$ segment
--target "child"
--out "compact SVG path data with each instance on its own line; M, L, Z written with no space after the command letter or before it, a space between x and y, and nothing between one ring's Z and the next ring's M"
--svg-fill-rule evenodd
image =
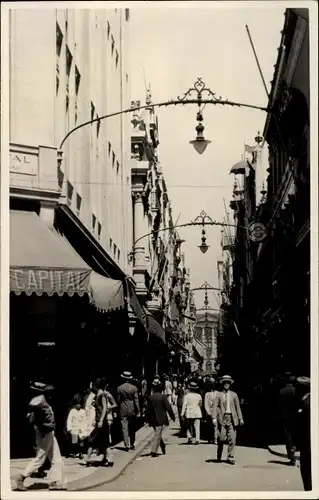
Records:
M73 402L73 407L70 411L67 420L67 431L70 435L71 439L71 451L73 456L82 455L83 442L84 436L85 427L86 413L81 404L81 399L79 395L75 395Z

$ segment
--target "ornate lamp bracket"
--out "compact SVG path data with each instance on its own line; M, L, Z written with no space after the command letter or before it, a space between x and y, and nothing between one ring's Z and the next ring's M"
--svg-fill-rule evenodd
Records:
M195 94L197 101L199 107L202 103L203 97L211 98L212 103L229 103L228 99L223 99L221 96L217 97L215 93L210 90L212 89L207 88L205 83L201 77L198 77L193 86L186 91L182 96L178 96L177 99L178 101L187 103L188 101L187 97L191 98Z

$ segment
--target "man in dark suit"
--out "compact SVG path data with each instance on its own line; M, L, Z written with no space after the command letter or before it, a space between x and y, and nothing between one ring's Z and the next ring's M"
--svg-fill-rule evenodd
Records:
M153 394L149 397L146 412L146 420L154 429L155 433L152 444L151 455L154 458L158 456L157 451L160 445L163 454L166 454L166 446L163 440L162 435L164 429L169 423L167 413L174 422L175 420L175 415L167 397L162 393L163 387L159 381L154 381L152 385L153 390Z
M119 408L119 414L121 422L125 451L134 450L135 448L136 420L140 413L138 391L137 387L132 383L133 377L131 373L125 370L121 376L124 382L117 388L117 396Z
M225 375L220 380L223 390L217 394L213 404L212 413L213 424L218 426L218 437L217 460L221 461L224 443L227 442L228 446L228 454L227 463L235 466L234 453L236 441L236 427L239 425L243 425L243 419L239 401L237 394L233 391L230 391L230 387L234 380L229 375Z
M295 444L296 430L296 419L298 411L298 401L295 384L295 377L289 372L284 374L282 381L284 386L280 389L279 396L279 410L285 435L287 455L290 461L289 464L293 466L296 464L295 455L296 448Z

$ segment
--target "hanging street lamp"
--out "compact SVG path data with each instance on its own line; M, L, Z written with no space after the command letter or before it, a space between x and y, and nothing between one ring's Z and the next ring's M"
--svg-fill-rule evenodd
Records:
M202 154L206 149L208 145L211 141L205 139L203 134L204 128L203 124L201 122L203 121L203 117L201 113L198 113L197 116L198 125L196 127L197 135L195 140L190 141L190 144L192 144L195 150L200 154Z

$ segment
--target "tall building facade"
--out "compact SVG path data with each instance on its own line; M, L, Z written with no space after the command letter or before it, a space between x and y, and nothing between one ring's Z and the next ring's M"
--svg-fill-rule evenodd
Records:
M231 206L234 211L237 222L236 236L232 250L232 280L228 300L223 304L226 327L224 331L222 351L226 368L232 370L248 400L259 409L259 413L265 415L273 396L273 381L285 371L290 371L297 375L310 375L310 150L309 117L310 103L309 80L309 33L308 10L289 8L286 12L270 95L270 104L274 110L267 115L262 137L268 150L267 185L258 204L256 202L255 172L258 167L258 146L249 148L251 156L233 167L232 172L237 179ZM253 239L247 229L252 221L263 225L266 231L261 241ZM224 289L228 286L226 277L223 281Z
M131 201L130 124L128 115L95 122L78 130L63 142L66 134L80 124L130 107L128 45L129 10L125 9L40 9L11 9L10 14L10 166L10 351L11 443L12 453L22 455L21 446L25 443L26 423L23 417L29 398L29 381L42 379L54 384L59 401L56 410L57 432L63 443L64 411L75 392L82 392L96 376L107 376L115 385L121 370L130 368L127 361L131 349L128 319L125 300L127 276L133 272L127 257L132 245L132 206ZM86 366L86 370L78 370L78 366Z
M96 122L77 131L68 138L60 151L60 143L69 131L80 124L130 107L128 37L129 9L15 9L10 11L10 191L12 198L41 200L40 217L46 218L48 224L53 224L53 208L57 201L64 203L68 209L85 227L121 269L128 274L131 270L127 255L131 248L132 236L131 224L132 210L130 200L131 182L129 153L130 135L129 115L124 115Z
M147 109L140 109L141 101L132 102L133 115L132 120L131 166L132 184L133 219L133 242L131 256L136 293L139 300L155 318L161 328L157 328L157 337L161 337L170 350L165 354L158 341L148 357L159 363L162 371L170 372L175 369L177 371L187 358L188 352L185 343L191 330L190 321L192 299L190 288L190 277L185 262L185 256L181 248L183 241L180 237L174 223L171 204L161 164L158 156L159 134L158 120L153 108L150 89L148 90L145 104Z

